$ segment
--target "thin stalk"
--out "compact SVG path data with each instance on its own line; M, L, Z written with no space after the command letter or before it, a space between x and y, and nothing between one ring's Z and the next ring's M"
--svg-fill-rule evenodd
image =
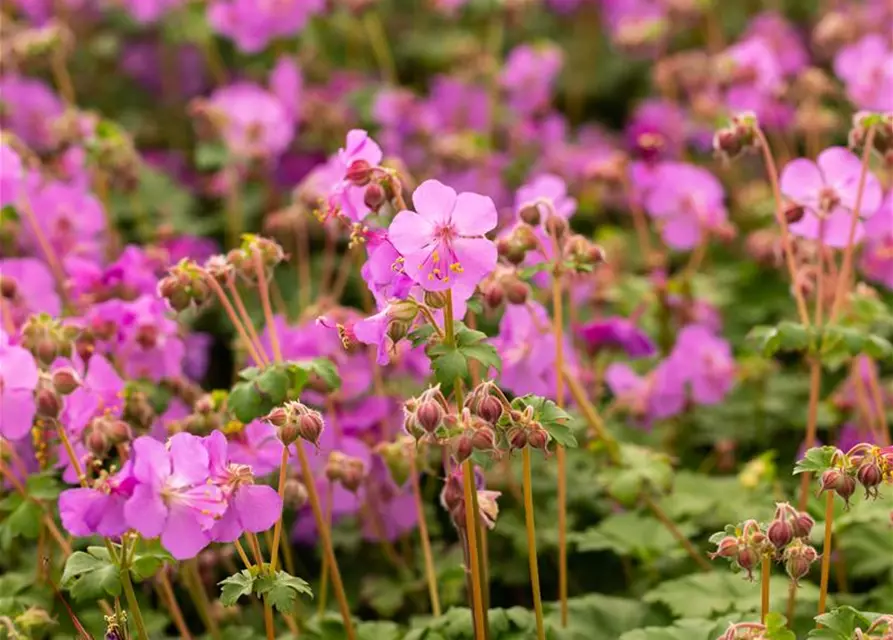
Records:
M272 607L268 600L265 596L264 601L264 622L267 640L275 640L276 636Z
M257 364L264 367L269 364L269 358L265 351L263 344L247 310L233 278L229 278L227 282L227 288L233 299L235 308L248 336L254 346L254 351L251 356L256 358Z
M187 640L191 640L191 635L175 596L164 566L158 573L158 580L159 590L162 595L171 614L172 618L181 638Z
M259 542L259 541L255 533L251 532L245 532L257 566L262 570L264 566L263 556Z
M7 299L0 294L0 328L10 336L15 334L16 330L10 307L6 300Z
M338 602L348 640L355 640L356 636L345 592L333 547L330 533L323 518L323 514L312 471L302 442L300 440L295 444L310 503L322 544L325 560L329 565L331 576L332 586Z
M869 399L868 390L860 372L859 360L855 358L852 362L850 375L855 392L857 409L868 431L875 439L877 443L883 444L883 425L879 425L882 431L880 434L876 432L874 416L874 410Z
M283 513L277 521L274 527L270 566L271 572L275 575L277 568L277 564L280 547L280 540L284 517L284 508ZM284 505L284 498L289 456L288 447L283 447L283 451L280 466L280 470L278 488L278 493Z
M572 396L582 412L584 417L598 439L604 444L610 458L614 464L620 464L622 460L617 442L608 431L600 415L589 400L581 383L565 368L562 372Z
M71 302L66 285L67 279L60 259L52 245L47 238L39 222L28 197L23 197L16 203L21 205L19 211L24 216L32 230L38 245L53 276L60 296L67 306L71 306Z
M225 207L225 216L226 222L225 235L226 249L232 249L237 247L244 227L244 215L239 190L239 178L237 168L233 165L224 168L226 184Z
M825 524L824 539L822 557L819 600L818 609L818 615L825 613L827 596L832 546L832 540L834 505L833 501L835 492L829 490L826 494Z
M320 581L318 611L320 618L326 609L328 594L328 586L329 564L323 560ZM331 527L332 519L333 493L333 482L330 480L327 485L327 497L325 507L325 521L327 527Z
M653 261L653 252L650 239L647 218L642 208L634 196L629 178L625 173L623 179L623 186L629 202L640 252L645 259L646 265L651 266Z
M363 26L366 32L380 71L389 84L396 86L398 82L396 65L388 43L388 40L382 25L381 18L375 9L366 11L362 18Z
M205 280L209 286L218 298L224 310L246 349L254 360L261 365L265 362L251 338L242 323L237 313L220 284L209 274L205 274Z
M148 640L148 636L133 586L130 578L129 567L122 567L120 571L120 578L130 612L130 616L136 627L137 636L142 640Z
M274 359L276 363L281 363L283 360L282 354L269 295L269 286L261 255L259 251L255 251L253 257L255 270L258 281L261 303L270 338ZM285 467L283 462L283 472Z
M805 442L805 446L807 450L815 446L817 426L818 410L821 380L821 362L817 359L813 358L810 362L810 385L809 400L807 420L807 430ZM801 479L801 484L798 504L798 508L801 512L806 508L809 492L809 486L811 479L811 474L803 473Z
M305 220L300 220L295 223L296 246L295 253L295 262L298 284L298 295L299 315L310 305L312 289L311 283L312 279L310 263L310 244L307 226Z
M183 563L183 567L185 571L184 580L197 609L199 615L204 625L214 640L219 640L222 638L220 630L216 620L213 616L210 603L199 573L197 562L194 558Z
M251 569L253 565L247 555L244 549L238 539L234 541L235 547L242 561L247 569Z
M841 309L848 288L852 267L855 244L855 239L869 166L870 157L876 130L873 125L868 129L862 156L862 164L852 216L851 223L840 274L838 279L830 316L832 323L836 318Z
M566 452L563 446L556 446L558 481L557 495L558 504L559 585L560 615L561 627L566 627L568 622L567 543L567 489ZM563 303L561 274L557 266L552 275L553 319L553 330L555 338L555 358L557 371L564 371L563 334ZM558 374L555 383L556 403L558 407L563 407L565 402L564 393L564 377ZM539 599L539 589L537 584L535 598Z
M545 634L541 596L536 546L533 497L532 490L531 456L529 447L524 447L522 451L523 471L523 480L524 503L529 565L536 622L538 640L545 640ZM566 603L562 601L563 611L563 619L566 618Z
M890 444L890 433L886 411L884 404L882 391L879 383L877 370L873 365L869 369L868 383L870 392L878 418L881 437L880 444L886 446Z
M712 571L712 567L702 554L698 551L687 537L681 532L673 521L653 499L652 497L648 496L644 500L646 505L652 513L680 544L688 554L699 566L703 571L708 572Z
M761 129L757 126L756 131L775 201L775 215L781 231L783 252L792 285L792 289L801 323L809 327L809 317L808 308L804 296L797 279L797 270L794 259L791 236L789 230L787 221L784 215L784 206L779 185L777 168L767 139Z
M432 615L436 618L441 616L441 609L437 583L437 579L426 521L426 517L419 479L415 450L409 454L410 468L410 478L415 505L418 515L420 540L424 557L425 571L432 611Z
M769 609L771 562L771 557L767 554L763 554L761 562L761 623L765 624L766 619Z

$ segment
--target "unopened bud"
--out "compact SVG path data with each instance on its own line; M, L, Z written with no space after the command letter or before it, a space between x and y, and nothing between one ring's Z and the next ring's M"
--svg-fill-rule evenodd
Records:
M304 484L295 478L288 478L285 483L284 500L285 504L290 508L297 510L305 506L308 501L308 493Z
M558 215L550 215L545 223L545 228L548 234L560 241L562 240L569 230L569 224L564 218Z
M759 561L759 553L755 550L749 547L744 547L739 549L735 557L735 559L738 565L749 573L756 566Z
M417 303L413 300L409 299L395 302L389 305L387 314L391 318L406 323L410 323L417 317L419 310Z
M482 287L482 295L485 305L490 309L496 309L500 307L505 297L505 293L503 287L499 284L495 282L491 282Z
M857 470L856 477L858 482L862 484L866 491L866 498L877 494L876 488L883 482L883 473L878 461L872 458L862 463Z
M276 407L268 414L263 419L263 420L278 428L284 427L287 423L289 418L288 413L284 407Z
M475 429L471 437L473 448L480 451L492 451L495 447L496 444L494 431L488 426L482 426L476 429Z
M527 435L528 443L532 448L545 451L547 448L549 440L549 435L545 428L540 427L530 429Z
M519 279L512 279L505 287L505 294L509 303L517 305L525 304L529 297L530 293L530 287L524 282Z
M444 412L439 403L433 400L426 400L420 405L416 414L416 418L419 424L426 433L433 433L440 425L444 416Z
M70 394L80 386L80 379L76 372L71 367L65 367L55 370L52 374L52 384L57 393L64 395Z
M301 438L317 446L323 429L323 423L321 415L315 411L310 411L300 416L298 420L298 432Z
M47 365L51 364L56 358L58 354L57 346L54 340L47 336L46 337L39 339L36 345L35 344L34 354L39 361L44 364Z
M488 395L481 399L477 406L477 415L490 424L496 424L503 412L503 407L501 402L495 397Z
M454 440L453 454L457 462L461 464L473 454L474 446L472 439L468 436L462 435Z
M808 538L815 523L814 519L806 512L800 512L792 521L794 536L798 538Z
M737 538L730 536L726 536L719 541L717 550L710 554L711 559L718 557L731 558L737 556L739 547L739 542Z
M511 451L512 450L522 449L527 446L528 442L527 434L525 430L519 428L509 433L509 437L508 438Z
M769 540L776 549L781 549L788 545L794 538L794 533L793 526L787 520L781 519L777 519L772 521L767 530L767 536Z
M369 162L363 159L359 159L352 162L348 168L345 175L346 180L357 186L365 186L371 181L373 168Z
M526 257L527 249L519 244L511 241L508 237L497 239L497 250L499 255L503 257L509 262L516 265L521 264Z
M447 296L445 292L441 291L426 291L424 295L424 301L427 306L434 309L442 309L446 307L447 303Z
M84 443L89 451L98 458L103 457L108 451L111 446L109 439L102 430L94 426L88 430Z
M297 424L290 421L277 429L277 434L279 439L285 446L289 446L298 440L301 434Z
M539 225L541 221L541 215L538 207L534 204L524 205L520 211L519 214L520 219L527 224L533 226Z
M367 185L363 195L363 200L365 205L374 212L379 210L381 206L387 201L387 195L383 187L377 183L372 182Z
M132 439L132 432L130 426L122 420L111 420L104 425L103 430L108 439L112 445L122 444L128 442Z
M345 461L340 480L343 487L352 493L356 493L365 478L365 468L362 460L355 458L350 458Z
M52 419L58 417L62 407L62 403L60 397L53 389L43 388L38 391L36 395L36 411L39 416Z
M156 326L152 325L142 325L137 329L136 336L136 341L142 348L147 350L155 347L158 340L158 330Z

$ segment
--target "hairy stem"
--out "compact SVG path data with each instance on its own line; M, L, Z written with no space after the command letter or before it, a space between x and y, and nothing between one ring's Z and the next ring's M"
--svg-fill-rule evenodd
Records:
M826 605L832 548L833 517L834 513L834 491L827 491L826 496L825 523L824 538L822 557L819 600L818 609L818 615L825 613Z
M166 605L169 609L171 616L181 638L187 640L191 640L191 635L180 608L178 604L169 579L164 566L157 575L159 591L162 595Z
M699 566L703 571L708 572L712 571L712 567L706 559L694 546L691 542L679 529L673 521L654 500L651 496L647 496L644 500L646 505L652 513L680 544L688 554Z
M284 517L284 507L283 513L277 521L274 527L270 566L271 573L275 575L277 568L277 564L280 546L280 540ZM289 456L288 447L284 447L281 460L278 488L278 493L284 505L284 498Z
M560 616L562 628L568 625L567 521L567 491L566 450L559 444L556 448L557 460L558 486L557 490L558 508L559 583ZM555 338L555 356L556 368L558 372L564 371L563 301L561 273L557 266L552 276L553 320L553 331ZM556 403L558 407L563 407L565 402L564 393L564 377L559 373L556 377L555 383ZM537 583L535 598L539 599L539 589Z
M415 451L411 451L409 456L410 466L410 479L416 508L418 516L420 540L424 557L425 571L431 605L432 614L435 618L441 616L441 609L437 583L437 578L426 520L419 478L419 474Z
M771 566L771 557L767 554L763 554L761 562L761 623L765 624L766 618L769 611L770 584Z
M533 498L532 491L532 477L530 447L524 447L522 451L523 471L523 476L522 480L524 496L525 519L528 551L529 566L538 640L545 640L545 634L541 596L536 545ZM566 617L566 611L563 611L564 617ZM561 605L566 606L565 601Z

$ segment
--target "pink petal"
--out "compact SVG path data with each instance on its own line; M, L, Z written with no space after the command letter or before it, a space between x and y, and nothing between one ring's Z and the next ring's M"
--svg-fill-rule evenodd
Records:
M643 388L644 380L633 371L628 365L621 363L613 363L606 368L605 373L605 382L613 393L618 396L623 396L629 393L637 393Z
M271 487L264 485L246 485L239 488L233 497L233 506L237 511L241 524L245 529L256 533L264 531L273 526L279 519L282 513L282 502L276 491Z
M135 486L133 494L128 500L124 507L124 515L128 524L146 538L154 538L159 536L164 529L169 513L160 496L151 486L144 484Z
M207 449L203 446L200 438L191 434L183 432L174 435L169 440L172 471L169 482L174 486L185 486L203 483L209 478L209 458Z
M822 152L817 159L828 184L832 185L840 196L842 206L854 211L858 192L858 186L862 170L861 159L844 147L832 147ZM882 188L876 177L869 170L866 174L859 214L863 217L868 217L880 206L883 195Z
M470 192L464 192L458 195L452 217L456 230L463 235L474 236L483 235L495 228L498 216L494 203L490 197Z
M6 389L21 389L32 390L36 387L38 380L38 368L31 353L22 347L13 346L6 349L2 354L2 368L0 372Z
M159 441L147 436L143 436L135 440L133 444L133 472L138 481L156 486L160 486L171 474L171 467L170 456L164 445Z
M788 163L782 171L780 179L780 188L783 194L794 201L805 206L816 207L818 202L818 193L825 186L822 174L816 164L806 159L801 158Z
M697 219L686 215L678 215L667 220L661 230L662 237L669 247L679 250L688 250L694 248L701 240L701 232L700 225Z
M210 543L210 536L203 530L194 516L194 512L187 507L180 507L171 510L161 536L161 543L176 559L182 560L194 557L206 546Z
M436 180L431 179L424 182L418 186L413 194L412 198L415 209L421 216L432 224L441 224L446 225L450 224L458 196L455 190ZM399 251L401 247L392 239Z
M239 521L238 513L234 507L230 507L208 532L212 539L217 542L232 542L238 539L244 531Z
M497 260L497 252L495 243L485 238L458 238L451 243L457 260L464 272L455 275L457 280L474 279L475 283L491 272L495 268Z
M420 250L434 241L434 226L429 220L414 212L408 211L400 211L389 226L388 235L390 240L396 250L404 256Z
M0 435L12 441L18 440L28 435L31 429L36 408L32 390L8 389L0 394Z
M89 536L95 533L93 526L94 513L97 507L101 507L107 496L100 492L93 489L83 488L76 488L63 491L59 497L58 506L60 518L63 526L71 535L81 537Z

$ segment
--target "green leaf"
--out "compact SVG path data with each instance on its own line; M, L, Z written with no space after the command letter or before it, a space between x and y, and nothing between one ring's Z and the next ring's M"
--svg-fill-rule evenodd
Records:
M765 618L765 624L767 628L764 637L768 640L797 640L796 634L787 628L787 621L784 615L776 612L768 612Z
M253 381L249 382L244 382L235 384L227 397L227 407L239 421L246 424L268 412L263 410L265 405L263 398L255 386Z
M416 329L410 332L407 336L413 347L418 347L428 343L431 337L435 332L435 327L430 324L423 324Z
M226 165L228 158L227 150L223 144L216 142L203 142L196 147L194 159L196 167L202 171L215 171Z
M266 399L274 405L278 405L284 402L289 389L289 376L287 371L280 366L274 366L268 368L254 380L257 388L264 395Z
M634 506L643 493L666 493L672 485L673 471L668 456L640 446L624 444L620 448L621 466L608 468L600 475L609 494L625 506Z
M825 446L821 447L815 447L806 451L804 458L797 462L793 471L793 475L797 475L806 472L821 473L831 467L833 462L834 457L839 451L836 447L830 446Z
M67 560L61 579L61 586L69 591L74 599L79 601L90 600L95 600L108 596L119 596L121 592L121 582L118 568L107 559L99 558L92 554L78 551L73 553Z
M294 396L294 400L298 398L305 385L314 377L322 381L329 390L334 391L341 387L341 379L336 367L332 361L321 357L307 360L290 361L286 363L288 370L292 375L291 392Z
M871 624L881 614L861 612L850 606L841 606L815 618L816 622L823 626L809 632L808 638L818 638L824 640L850 640L854 637L856 629L866 631Z
M29 475L26 481L26 486L27 494L34 499L43 500L55 500L59 495L63 487L54 473L47 472L40 473Z
M684 554L675 538L654 518L633 512L625 512L608 516L596 526L588 529L581 533L572 534L571 538L577 545L578 551L610 550L621 556L633 556L646 561L655 559L668 554ZM684 535L689 536L695 533L695 528L689 524L680 524L680 529Z
M264 576L260 577L255 583L255 591L260 595L266 598L273 607L282 613L289 613L293 612L299 595L313 596L312 591L308 583L302 579L291 575L284 571L277 571L276 577Z
M675 621L673 625L666 627L648 627L627 632L620 636L617 640L714 640L728 627L727 623L713 620L697 619L683 619Z
M455 382L457 378L464 379L468 374L468 366L466 357L455 347L449 347L445 345L438 345L429 351L429 353L436 378L440 384L446 388L450 388Z
M885 361L893 361L893 344L888 340L882 337L875 335L870 335L865 339L864 350L865 354L876 360Z
M135 553L130 563L130 571L133 578L136 582L141 582L148 579L156 574L159 569L167 562L174 562L173 556L159 545L147 550Z
M495 347L490 344L475 344L459 348L460 352L466 357L477 361L487 368L493 368L500 372L502 365L501 359Z
M12 536L20 536L32 539L37 538L40 528L40 524L43 514L42 508L36 502L29 500L22 500L18 507L11 512L7 518L6 525Z
M217 584L223 588L221 589L220 602L225 606L232 606L243 596L252 594L254 586L254 578L249 570L245 569L224 579Z

